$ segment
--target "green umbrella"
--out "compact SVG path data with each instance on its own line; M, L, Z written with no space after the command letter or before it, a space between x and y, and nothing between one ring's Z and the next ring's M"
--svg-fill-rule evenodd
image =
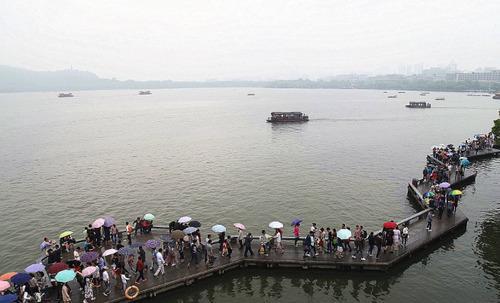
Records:
M458 190L453 190L451 193L452 196L462 195L463 194L462 191Z
M149 213L147 214L145 214L144 217L145 220L152 221L155 219L155 216Z
M55 280L58 282L62 283L66 283L71 281L75 279L76 275L76 273L72 270L71 269L67 269L67 270L60 271L55 277Z
M74 233L71 231L66 231L62 233L59 235L59 238L63 238L71 235Z

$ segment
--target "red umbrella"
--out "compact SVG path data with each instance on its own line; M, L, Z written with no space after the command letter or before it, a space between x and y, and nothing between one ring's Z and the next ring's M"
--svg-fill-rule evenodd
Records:
M53 263L48 269L48 273L51 274L56 274L61 271L68 269L69 269L69 266L67 264L60 262L56 262L58 263Z
M389 229L393 229L397 228L397 223L393 221L387 221L389 222L385 222L383 225L384 228Z

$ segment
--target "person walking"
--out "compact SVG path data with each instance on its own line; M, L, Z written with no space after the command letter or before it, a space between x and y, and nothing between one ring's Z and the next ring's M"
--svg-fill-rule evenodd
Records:
M243 244L244 236L243 231L240 229L238 229L238 235L239 249L241 249L245 246Z
M87 303L90 301L94 301L95 299L93 292L93 285L90 279L91 278L86 278L85 281L85 285L84 298L86 298L82 301L85 303Z
M403 229L402 234L402 242L403 246L406 246L407 245L407 241L409 236L409 230L408 225L407 223Z
M397 252L399 249L400 244L401 240L401 232L397 226L393 231L393 251Z
M117 244L118 234L119 232L117 227L116 224L113 224L110 229L111 239L112 240L112 244L115 245Z
M142 232L141 226L142 220L139 218L141 217L137 217L133 222L134 234L136 238L137 236L137 234L140 229L141 233L142 235Z
M163 251L161 247L156 253L155 255L158 268L155 273L154 275L156 278L159 274L160 272L163 276L165 273L164 263L165 263L162 252Z
M140 280L145 281L147 280L144 277L144 272L145 264L144 264L142 256L138 256L138 259L136 263L136 268L135 272L139 274L135 282L137 284L141 283L140 282Z
M67 283L64 283L62 287L62 299L63 303L70 303L71 301L71 290Z
M363 256L362 248L363 248L361 241L363 241L362 234L362 230L360 226L356 225L355 231L354 233L355 251L353 255L352 253L352 258L355 259L359 253L361 257L361 261L365 261L366 260Z
M300 235L300 224L298 223L299 224L295 224L293 231L293 232L295 239L295 247L298 247L298 243Z
M133 227L128 223L130 222L126 222L126 230L128 245L131 245L132 243L131 236L133 231Z
M375 237L373 232L370 232L369 236L368 237L368 242L369 248L368 253L370 257L373 256L373 249L375 245Z
M189 268L193 262L196 266L198 263L198 248L195 240L190 244L190 248L191 258L189 262L188 263L187 267Z
M304 241L304 258L306 257L310 257L311 255L311 249L314 237L314 233L311 231L306 237Z
M120 277L122 285L122 289L124 292L124 294L127 288L127 281L131 279L127 277L125 273L125 272L122 271L120 275Z
M279 249L280 254L283 254L284 252L284 250L282 244L282 238L281 231L278 229L276 229L276 233L274 237L273 237L275 241L276 245L275 247L275 251L276 253Z
M104 296L108 296L110 294L111 290L110 283L110 279L109 274L107 270L108 268L105 266L102 270L101 276L102 276L103 285L104 289L103 294Z
M383 235L380 231L375 237L374 241L376 246L377 246L377 251L376 258L378 261L380 254L380 253L382 249L383 237Z
M251 243L253 239L252 234L250 233L248 233L244 240L244 245L245 249L244 252L244 256L247 257L248 255L249 252L252 257L254 254L251 247Z
M427 215L427 226L426 228L428 232L431 232L432 230L432 222L433 218L432 215L432 211L429 211Z

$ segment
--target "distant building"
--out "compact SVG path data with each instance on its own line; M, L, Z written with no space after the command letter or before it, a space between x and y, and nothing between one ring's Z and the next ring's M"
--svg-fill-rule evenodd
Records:
M500 82L500 70L491 70L493 71L477 72L471 72L467 73L463 72L459 73L452 73L447 75L447 79L453 81L477 81L496 82Z

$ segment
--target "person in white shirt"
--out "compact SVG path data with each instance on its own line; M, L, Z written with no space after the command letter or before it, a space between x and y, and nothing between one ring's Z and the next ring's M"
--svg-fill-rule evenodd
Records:
M243 241L244 237L243 232L241 229L238 229L238 234L239 248L242 249L243 247Z
M280 254L283 254L282 240L281 231L278 229L276 229L276 233L274 237L276 244L275 249L276 253L279 249Z
M81 248L79 247L77 247L74 251L73 253L74 257L74 259L80 261L81 252Z
M102 279L104 287L103 295L106 296L108 296L111 290L110 287L110 283L109 272L108 274L107 269L106 265L103 269L102 274Z
M127 281L131 279L127 277L124 272L122 272L120 278L121 276L121 280L124 293L125 292L127 288Z
M404 229L403 227L402 236L402 243L405 247L407 245L407 241L409 234L409 229L407 225L405 225Z
M161 271L162 276L163 275L165 274L165 270L164 267L165 261L163 257L163 252L162 254L163 249L161 247L156 254L156 259L158 266L158 268L153 276L157 277Z

